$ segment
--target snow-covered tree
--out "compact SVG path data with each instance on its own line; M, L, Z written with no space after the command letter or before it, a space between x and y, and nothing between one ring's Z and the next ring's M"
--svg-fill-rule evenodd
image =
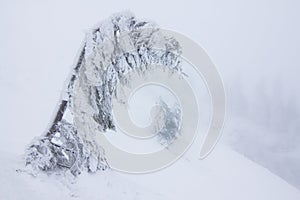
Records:
M105 157L104 150L99 146L95 140L95 134L107 131L109 129L115 130L115 125L112 113L112 98L117 98L116 90L117 84L126 84L131 81L126 78L126 74L130 71L134 70L141 74L145 73L148 69L150 65L156 64L160 66L166 66L172 71L181 73L181 66L179 56L181 52L178 42L173 38L164 35L157 26L153 23L137 19L130 13L119 13L102 22L94 29L87 34L84 44L68 85L65 97L61 102L55 118L46 134L34 140L29 146L26 151L26 165L31 167L36 170L51 171L69 171L75 175L79 174L83 170L94 172L99 169L103 170L108 167ZM178 130L179 118L164 118L170 126L160 129L161 138L170 142L177 135L176 131ZM163 107L166 113L180 113L179 109L171 110L163 103Z

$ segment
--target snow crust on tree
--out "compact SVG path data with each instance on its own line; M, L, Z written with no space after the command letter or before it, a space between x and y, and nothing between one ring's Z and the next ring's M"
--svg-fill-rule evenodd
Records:
M181 132L180 128L181 122L181 110L180 105L176 104L171 107L161 99L158 103L159 107L160 105L160 109L159 111L155 116L156 119L155 128L154 132L157 134L157 138L159 143L167 148L173 141L177 139Z
M130 84L130 79L125 75L131 71L136 71L142 75L146 73L153 64L166 68L172 72L182 73L180 58L181 51L179 43L173 38L163 34L155 23L137 19L133 14L127 12L116 14L101 23L87 34L82 50L69 82L65 98L63 98L56 116L54 120L46 134L35 139L29 146L26 151L26 165L36 171L40 170L49 172L68 171L74 175L78 175L83 171L87 171L94 172L98 170L103 170L109 167L106 161L104 149L98 145L95 139L95 134L101 134L109 129L115 130L115 125L112 113L112 98L117 98L116 88L118 84ZM172 109L162 102L164 122L163 126L159 128L159 134L162 144L170 143L179 134L180 114L180 109L176 108Z

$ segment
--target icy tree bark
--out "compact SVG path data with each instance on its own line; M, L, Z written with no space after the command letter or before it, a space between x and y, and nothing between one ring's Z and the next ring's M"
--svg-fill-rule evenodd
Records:
M170 70L181 73L181 67L179 57L181 52L178 42L172 38L167 37L163 35L155 24L137 19L130 13L123 13L112 16L111 18L104 21L96 28L87 35L84 45L68 85L67 98L62 100L52 124L46 134L34 140L28 148L26 152L26 165L31 166L34 170L51 171L71 171L75 176L84 170L93 172L100 169L105 169L108 167L105 159L104 150L99 146L95 140L95 134L101 134L109 129L115 130L115 126L112 113L112 98L117 97L116 90L117 83L125 84L131 81L125 78L126 73L134 69L141 74L145 73L150 65L155 64L167 66ZM163 132L160 134L168 137L175 136L176 125L172 124L174 131L170 134ZM70 113L72 119L66 118L66 112ZM122 35L126 35L126 40L122 40ZM158 43L161 49L154 48Z

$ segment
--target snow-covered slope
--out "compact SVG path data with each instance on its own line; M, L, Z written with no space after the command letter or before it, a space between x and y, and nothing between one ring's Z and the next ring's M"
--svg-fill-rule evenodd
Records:
M242 113L246 110L253 112L250 119L258 118L259 110L264 114L270 104L277 106L268 99L251 95L258 100L267 103L257 109L251 98L246 104L243 100L248 99L249 87L257 94L257 85L262 86L265 82L256 81L257 71L263 80L273 78L281 86L283 82L291 94L298 94L298 63L297 54L299 46L298 34L300 29L296 25L299 20L296 3L276 2L263 3L256 1L238 2L234 0L225 3L221 1L193 2L154 1L146 7L143 1L127 2L88 2L60 1L38 2L32 1L2 2L0 8L1 38L0 55L1 59L0 76L0 89L1 93L0 104L0 200L17 199L156 199L300 199L299 191L265 169L225 146L218 146L208 158L202 161L197 159L199 145L194 145L186 156L168 168L156 173L141 175L130 175L108 170L94 174L82 174L74 183L70 183L69 179L43 175L35 178L18 170L22 168L21 159L18 155L24 152L24 148L33 137L41 134L45 129L61 93L63 83L69 74L72 61L84 36L84 30L94 24L96 20L102 19L114 12L124 9L131 9L138 15L153 19L165 27L175 29L191 36L206 48L219 68L229 91L229 103ZM278 148L277 143L270 141L274 136L273 131L261 129L257 130L255 124L248 124L235 120L233 128L243 124L245 128L236 130L237 136L244 138L247 148L257 150L256 156L268 163L270 155L265 152L261 154L267 143L276 145L271 150ZM296 133L294 138L283 131L284 135L297 144L296 136L299 122L290 119L297 115L297 98L286 95L296 103L288 103L294 115L277 124L291 128L291 133ZM285 169L298 183L296 157L300 157L295 150L289 166L280 158L276 164L280 170ZM274 90L271 100L276 102L282 88L269 84ZM279 81L284 71L288 81ZM295 128L286 124L290 122L296 123ZM257 148L257 141L262 141L261 148ZM268 136L263 141L262 137L269 131ZM289 152L284 150L281 155L286 156ZM166 11L172 3L172 10ZM241 92L236 98L234 92ZM278 154L274 153L273 158L278 158ZM195 26L195 18L200 26ZM235 75L244 81L236 80ZM295 172L289 171L292 165ZM246 78L240 77L242 71ZM292 115L288 109L287 116ZM277 108L273 111L283 111ZM284 116L275 114L271 116ZM265 118L270 119L268 114Z
M152 199L191 199L202 199L219 200L223 199L266 200L266 199L279 200L285 199L292 200L296 200L300 199L300 192L275 175L239 154L222 145L217 146L214 152L205 160L198 160L196 152L198 145L194 145L187 154L171 166L158 172L140 175L125 174L110 170L93 174L83 174L76 180L64 177L41 175L34 177L17 169L23 168L18 156L3 152L0 153L0 160L1 164L0 171L0 200L15 199L47 199L51 200L56 199L108 199L112 200L127 199L139 199L143 200Z

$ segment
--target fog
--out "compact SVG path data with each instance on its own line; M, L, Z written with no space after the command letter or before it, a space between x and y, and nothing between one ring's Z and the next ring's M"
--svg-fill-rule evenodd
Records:
M300 188L300 137L299 133L300 125L300 104L299 85L300 61L298 55L300 51L300 1L286 0L219 1L160 1L154 0L146 2L138 1L53 1L0 1L0 61L0 86L1 90L0 109L0 135L14 134L16 138L0 139L0 149L20 153L24 150L25 146L33 137L41 134L47 126L84 37L86 31L98 22L116 12L130 10L140 18L151 19L164 28L174 30L186 35L201 45L207 52L219 70L224 82L227 96L227 116L223 136L220 142L228 144L235 150L258 163L281 177L294 186ZM38 95L47 90L49 95L45 96Z

